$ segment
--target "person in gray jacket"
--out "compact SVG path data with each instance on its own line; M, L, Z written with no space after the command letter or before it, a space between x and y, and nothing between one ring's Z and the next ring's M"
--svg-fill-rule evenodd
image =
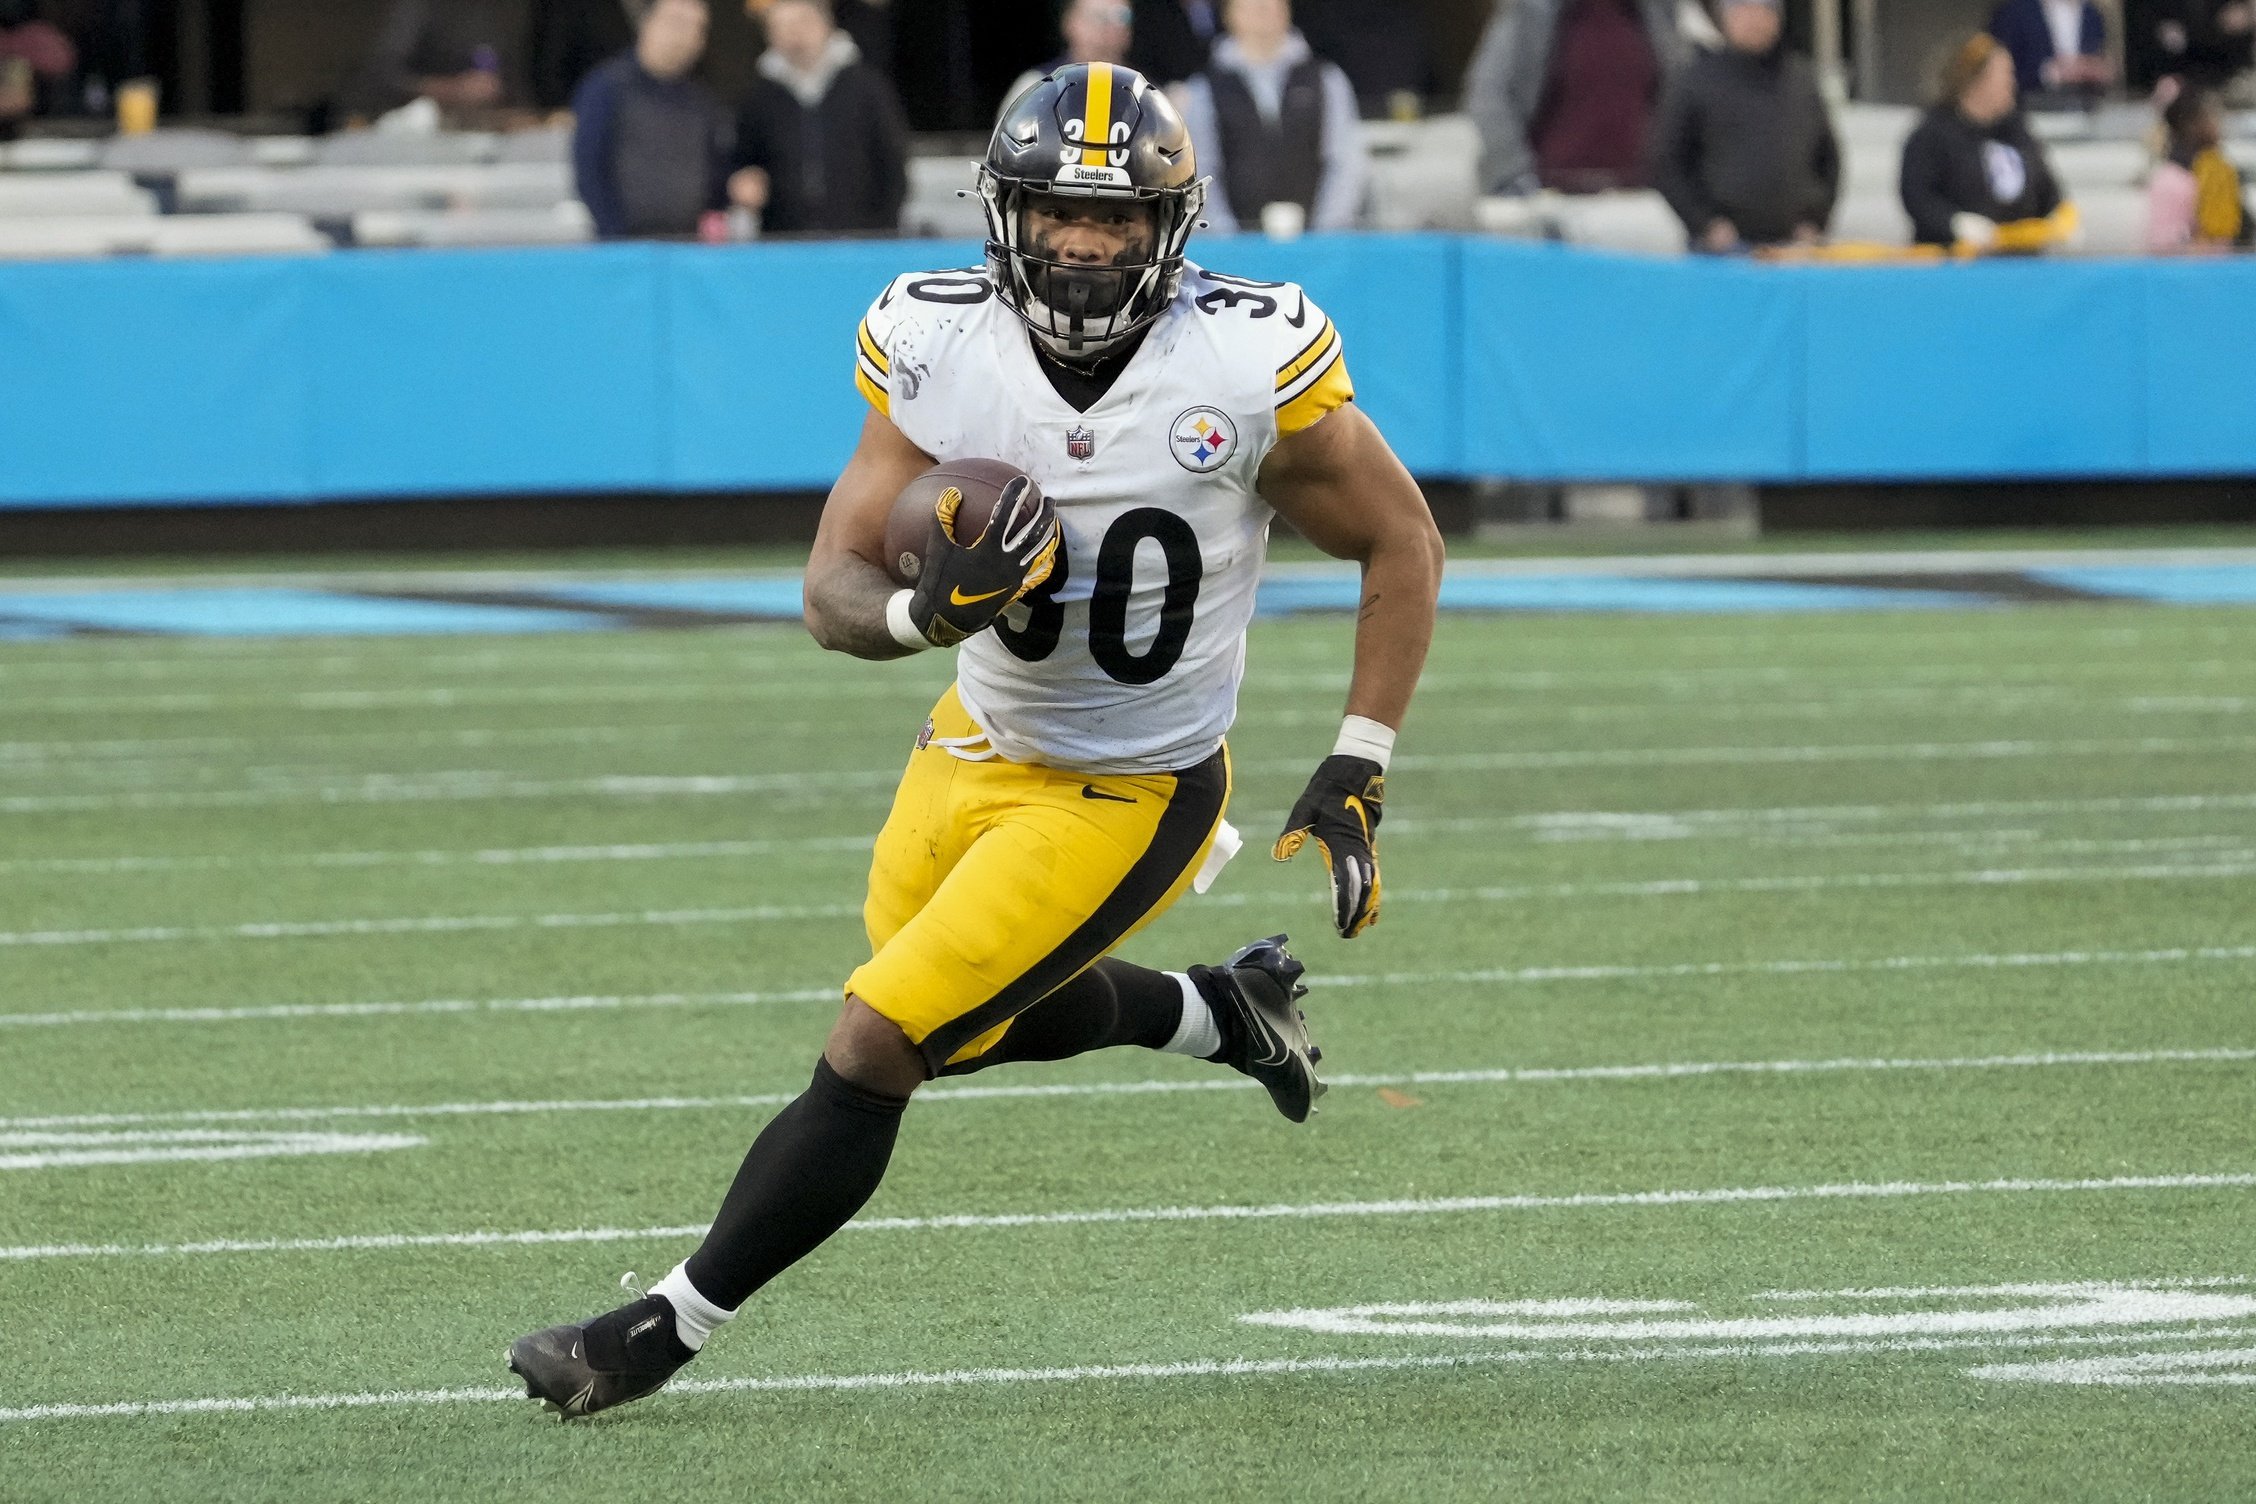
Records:
M1609 64L1603 35L1591 35L1596 47L1570 51L1562 43L1599 30L1593 23L1613 19L1610 9L1581 0L1498 0L1468 70L1463 98L1483 141L1478 183L1483 194L1526 194L1544 186L1538 163L1538 128L1584 111L1603 118L1590 122L1598 132L1618 134L1632 159L1643 152L1644 118L1620 106L1633 105L1649 113L1651 98L1579 100L1560 96ZM1618 58L1629 95L1641 95L1646 71L1665 77L1680 65L1687 50L1677 23L1674 0L1618 0L1641 32L1646 56ZM1559 186L1600 186L1594 182Z
M1653 131L1650 179L1684 223L1694 248L1715 253L1822 238L1840 186L1840 156L1812 66L1782 46L1778 0L1726 0L1719 17L1727 46L1697 55L1670 80Z
M1364 201L1367 169L1361 122L1352 84L1337 65L1316 57L1293 23L1289 0L1229 0L1224 17L1227 34L1217 42L1211 64L1184 84L1182 106L1199 165L1213 178L1204 214L1216 232L1262 228L1264 208L1277 202L1298 205L1306 228L1319 231L1353 229Z

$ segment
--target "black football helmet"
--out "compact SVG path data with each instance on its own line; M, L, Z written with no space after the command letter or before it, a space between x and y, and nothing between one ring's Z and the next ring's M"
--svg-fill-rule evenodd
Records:
M1132 69L1103 63L1063 66L1011 102L996 127L978 181L988 224L987 261L997 293L1054 356L1070 361L1092 362L1162 314L1179 291L1187 242L1205 202L1206 182L1199 176L1189 132L1167 95ZM1050 259L1027 249L1023 208L1030 194L1126 200L1153 205L1156 235L1151 260L1099 267Z

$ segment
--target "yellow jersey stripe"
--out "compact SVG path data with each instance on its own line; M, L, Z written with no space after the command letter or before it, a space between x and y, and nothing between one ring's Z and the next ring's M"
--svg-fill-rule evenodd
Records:
M1328 316L1315 338L1305 350L1279 371L1275 389L1282 391L1319 364L1337 342L1337 330Z
M1335 350L1331 360L1301 392L1278 408L1277 418L1280 437L1292 435L1312 426L1326 415L1354 399L1354 389L1342 351Z
M884 386L873 380L867 369L857 362L855 377L855 382L858 389L880 415L890 417L890 404L889 393Z
M858 328L858 341L864 355L884 374L890 375L890 361L883 349L876 343L865 319Z
M1088 66L1087 113L1084 123L1082 165L1092 167L1107 166L1113 111L1114 66L1107 63L1096 63Z

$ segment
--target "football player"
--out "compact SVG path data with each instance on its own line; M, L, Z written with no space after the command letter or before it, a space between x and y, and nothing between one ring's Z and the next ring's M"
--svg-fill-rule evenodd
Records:
M1304 1121L1322 1090L1298 999L1302 968L1277 935L1214 965L1155 972L1108 954L1226 861L1237 840L1223 818L1231 781L1227 749L1272 508L1324 550L1362 565L1363 584L1345 721L1273 847L1281 861L1315 840L1330 871L1336 932L1353 938L1379 916L1376 840L1387 762L1431 639L1443 548L1419 488L1357 406L1337 328L1296 286L1225 277L1185 259L1205 191L1182 120L1163 94L1127 68L1091 63L1062 68L1015 100L996 129L979 180L991 233L983 268L903 276L886 289L856 333L856 382L869 407L858 449L830 495L805 578L805 621L824 648L880 660L960 643L956 682L931 711L875 847L864 916L873 954L855 971L809 1088L761 1130L702 1245L640 1299L606 1315L521 1337L508 1358L533 1395L576 1417L659 1389L751 1295L842 1227L878 1188L911 1094L933 1077L1130 1045L1206 1058L1254 1077L1289 1120ZM952 538L938 520L915 588L899 588L884 569L886 520L903 488L938 461L1002 459L1039 483L1011 486L978 538Z

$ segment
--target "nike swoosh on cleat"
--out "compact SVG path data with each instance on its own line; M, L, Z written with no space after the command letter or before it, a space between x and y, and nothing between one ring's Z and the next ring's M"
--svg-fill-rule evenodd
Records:
M959 586L951 590L950 603L957 606L967 606L985 601L1006 593L1010 587L977 595L965 596Z
M1098 790L1093 786L1085 784L1082 789L1082 798L1093 800L1133 803L1137 802L1133 797L1119 795Z

